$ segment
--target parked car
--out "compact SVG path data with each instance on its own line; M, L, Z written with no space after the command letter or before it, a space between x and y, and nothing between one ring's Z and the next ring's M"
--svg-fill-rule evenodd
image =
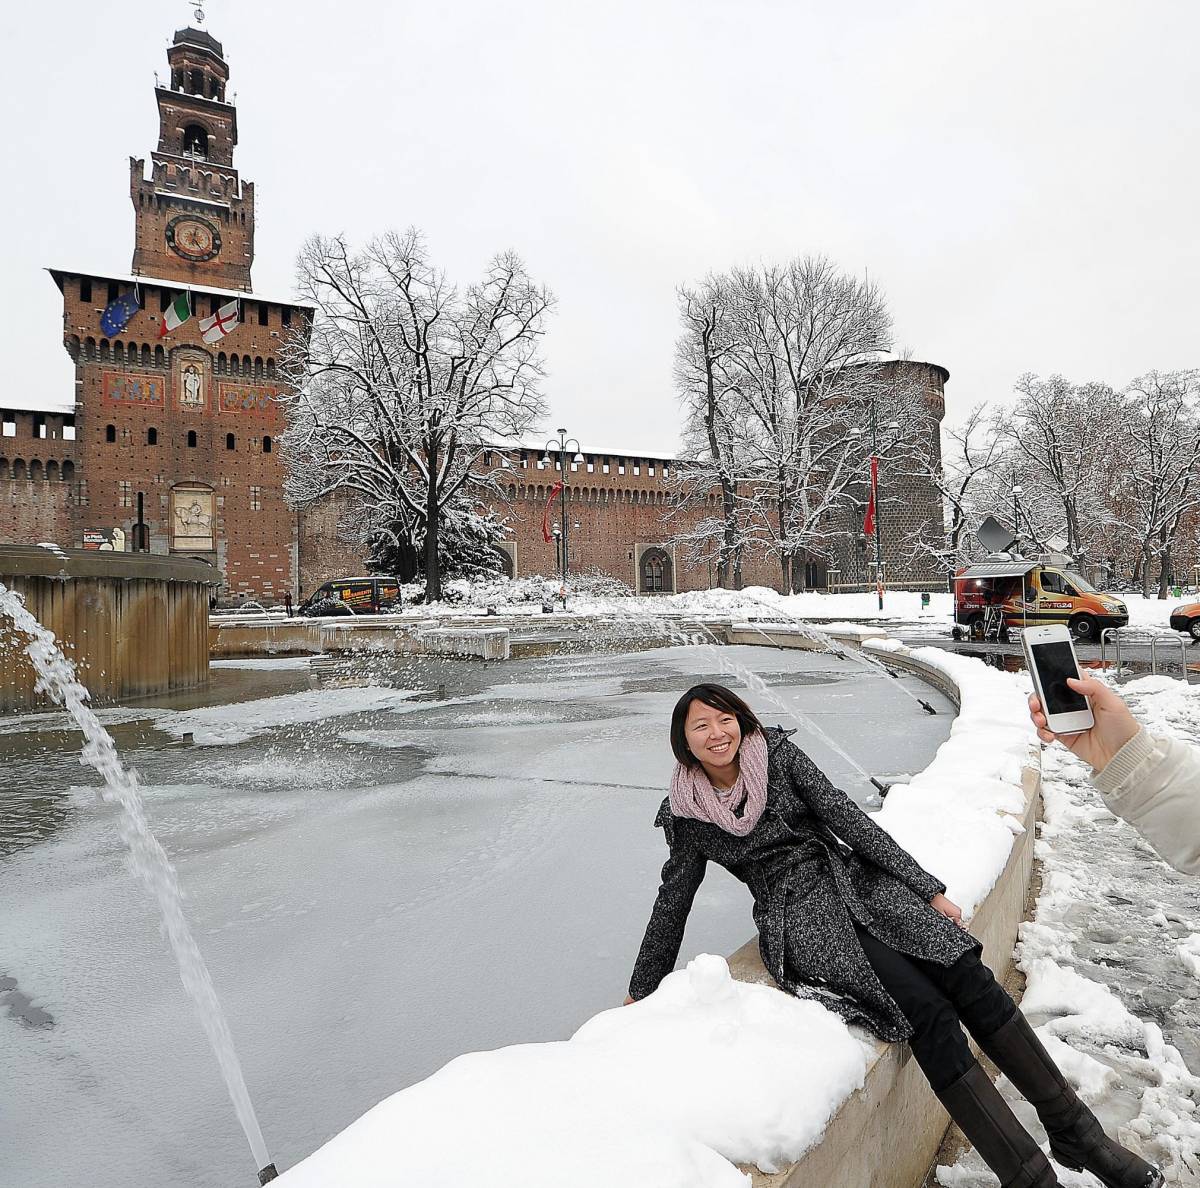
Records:
M403 608L398 581L393 578L370 576L333 579L318 587L298 608L298 614L315 617L335 615L388 613Z
M1194 639L1200 640L1200 602L1191 602L1174 607L1170 613L1169 624L1173 630L1186 632Z
M1067 558L1021 559L1000 555L966 567L955 575L955 624L975 637L982 634L989 607L998 610L1003 632L1033 624L1065 623L1079 641L1096 641L1104 628L1127 626L1129 619L1127 606L1116 596L1098 590L1079 574L1068 568Z

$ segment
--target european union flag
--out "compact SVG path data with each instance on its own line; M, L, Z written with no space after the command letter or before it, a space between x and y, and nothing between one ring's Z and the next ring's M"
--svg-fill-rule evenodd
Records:
M141 307L135 290L130 290L109 302L100 317L100 329L105 336L110 337L123 330L133 316Z

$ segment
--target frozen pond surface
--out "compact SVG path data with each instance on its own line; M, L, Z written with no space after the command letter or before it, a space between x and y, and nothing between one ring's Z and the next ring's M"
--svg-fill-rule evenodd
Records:
M296 661L220 666L206 693L102 713L125 758L141 774L150 821L177 867L191 921L225 1007L263 1130L279 1167L290 1166L383 1097L424 1077L463 1051L569 1036L589 1015L621 1001L666 851L651 823L670 774L667 716L680 691L714 674L705 649L671 649L484 664L429 658L373 669L371 687L346 686L335 671L323 687ZM254 1169L207 1045L182 989L152 901L127 873L113 815L78 762L78 737L58 714L0 720L0 1180L30 1188L75 1182L106 1188L142 1183L193 1188L254 1182ZM891 680L856 663L809 652L737 647L729 655L758 673L779 697L813 717L857 762L884 779L922 769L949 731L951 709L942 697L906 678L940 713L929 717ZM681 957L730 952L751 935L748 892L714 868L697 898ZM794 738L845 789L870 808L873 788L801 729ZM795 726L770 706L757 705L765 722Z

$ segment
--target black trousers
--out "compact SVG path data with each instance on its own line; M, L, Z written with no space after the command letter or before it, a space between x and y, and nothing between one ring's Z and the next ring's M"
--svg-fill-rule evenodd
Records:
M915 1029L910 1041L913 1054L935 1092L941 1092L968 1071L973 1060L962 1025L977 1039L990 1035L1010 1020L1017 1009L1011 998L973 950L948 967L897 952L856 924L855 929L865 954L880 981Z

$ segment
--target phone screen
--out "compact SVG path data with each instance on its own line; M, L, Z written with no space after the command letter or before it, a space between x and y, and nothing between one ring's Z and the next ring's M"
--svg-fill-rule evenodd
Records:
M1071 689L1066 683L1066 677L1078 677L1078 671L1071 646L1067 641L1061 641L1033 645L1031 651L1043 691L1045 711L1049 714L1071 713L1086 710L1087 704L1085 697Z

